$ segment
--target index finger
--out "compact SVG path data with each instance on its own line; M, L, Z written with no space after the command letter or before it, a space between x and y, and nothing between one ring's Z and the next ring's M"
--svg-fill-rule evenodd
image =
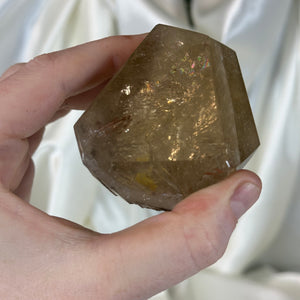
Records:
M66 98L88 89L104 82L112 76L128 58L145 36L143 35L135 36L115 36L91 42L64 50L42 55L37 57L17 70L17 71L0 82L0 103L1 107L0 112L0 136L23 139L31 136L48 123L63 103Z

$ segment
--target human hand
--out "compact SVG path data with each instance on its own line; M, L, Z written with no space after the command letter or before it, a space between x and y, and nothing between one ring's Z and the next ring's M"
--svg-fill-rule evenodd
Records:
M89 103L105 84L126 60L144 36L132 36L130 37L113 37L93 42L58 52L40 56L26 64L18 64L7 70L0 79L0 258L0 299L97 299L145 299L181 281L213 263L222 256L238 218L258 199L262 184L256 175L248 171L240 171L220 183L197 192L180 202L173 210L148 219L123 231L107 235L98 234L66 220L49 216L28 204L33 175L33 165L31 157L42 137L44 125L62 116L71 109L86 108Z

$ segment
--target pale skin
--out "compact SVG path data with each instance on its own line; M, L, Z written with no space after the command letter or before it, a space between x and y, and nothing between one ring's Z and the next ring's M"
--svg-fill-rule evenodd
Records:
M30 205L29 200L34 170L31 157L41 141L44 125L64 115L71 109L85 109L98 92L127 59L144 37L144 36L113 37L93 42L58 52L40 56L25 64L17 64L8 69L0 78L0 268L0 299L109 299L126 300L145 299L185 279L217 261L223 254L239 217L256 202L261 190L261 181L254 173L247 171L239 171L220 183L197 192L188 197L176 206L173 210L148 219L136 225L117 233L105 235L91 231L69 221L49 216Z

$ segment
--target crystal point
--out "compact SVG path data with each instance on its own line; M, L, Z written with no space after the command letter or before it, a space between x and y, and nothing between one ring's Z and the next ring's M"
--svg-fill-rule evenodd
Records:
M157 25L148 35L121 69L105 87L90 107L75 125L75 131L83 161L93 175L97 178L109 189L129 202L145 207L161 210L170 210L181 200L197 190L222 180L238 168L254 151L259 145L259 141L237 58L233 50L203 34L164 25Z

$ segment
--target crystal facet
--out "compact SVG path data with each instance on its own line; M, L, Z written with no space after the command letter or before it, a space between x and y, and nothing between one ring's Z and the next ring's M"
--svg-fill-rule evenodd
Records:
M93 103L75 125L75 131L83 161L94 176L113 192L121 196L130 203L135 203L141 206L161 210L170 210L183 198L199 189L220 181L239 167L253 152L260 145L237 58L233 50L203 34L163 25L157 25L147 36L122 68L106 86Z

